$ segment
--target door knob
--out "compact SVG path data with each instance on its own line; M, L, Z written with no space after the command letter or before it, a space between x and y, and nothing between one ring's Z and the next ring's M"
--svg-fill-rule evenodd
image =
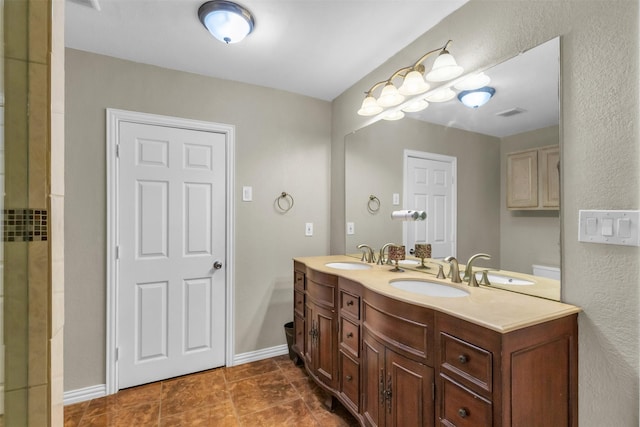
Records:
M213 268L217 270L221 269L223 265L220 261L216 260L213 264Z

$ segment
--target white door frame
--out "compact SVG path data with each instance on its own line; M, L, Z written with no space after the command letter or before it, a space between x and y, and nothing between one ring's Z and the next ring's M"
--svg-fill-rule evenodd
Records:
M232 366L234 358L234 268L235 264L233 259L235 238L234 219L234 175L235 127L231 125L114 109L107 108L106 112L107 130L106 156L107 160L107 301L106 356L106 394L112 394L118 392L118 362L117 347L118 315L117 311L118 291L118 271L117 252L119 223L118 222L118 179L119 167L117 157L119 138L119 127L121 122L132 122L141 124L156 125L192 130L224 133L226 137L226 244L225 260L226 265L225 338L225 366Z
M408 171L408 161L409 157L421 158L421 159L445 162L451 164L451 168L452 178L451 182L452 186L452 193L451 197L452 205L451 217L452 223L452 227L451 231L452 235L452 256L457 256L457 157L421 151L405 149L403 155L403 209L408 209L407 203L408 187L408 181L407 177ZM403 221L403 244L407 244L407 234L408 230L407 223Z

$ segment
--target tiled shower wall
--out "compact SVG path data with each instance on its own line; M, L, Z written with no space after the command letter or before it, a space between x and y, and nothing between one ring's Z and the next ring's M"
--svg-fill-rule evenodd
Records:
M5 172L5 196L3 210L4 277L6 366L5 387L5 425L36 426L61 426L63 422L62 394L63 390L62 337L64 314L63 204L64 188L64 0L22 0L4 2Z

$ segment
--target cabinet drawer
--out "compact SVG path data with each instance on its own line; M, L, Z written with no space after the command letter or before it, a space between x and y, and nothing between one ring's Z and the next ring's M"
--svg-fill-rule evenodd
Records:
M307 289L306 293L307 297L318 303L329 307L334 310L335 306L335 286L328 284L319 283L307 278Z
M304 303L305 305L304 297L304 293L300 292L296 290L295 292L294 290L294 312L300 316L304 316Z
M492 403L478 395L456 383L445 376L440 376L441 395L440 416L441 424L446 426L467 427L488 427L492 426Z
M294 289L300 291L304 292L305 288L305 277L303 273L296 271L294 273Z
M360 298L343 291L340 291L340 304L341 314L351 316L358 321L360 318Z
M441 354L441 363L442 369L459 376L480 387L481 389L491 393L492 389L492 353L484 349L445 333L441 332L440 336Z
M340 317L341 327L341 347L352 354L356 357L359 357L359 344L360 340L359 327L358 325L353 323L346 319Z
M347 399L347 404L358 412L359 410L359 386L360 382L359 375L359 364L341 351L340 354L341 376L340 381L340 390L343 397Z

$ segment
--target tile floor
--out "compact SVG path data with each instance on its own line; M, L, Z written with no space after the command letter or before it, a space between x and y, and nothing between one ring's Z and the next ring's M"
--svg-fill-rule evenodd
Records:
M303 367L297 367L286 355L273 358L229 368L220 368L123 390L114 395L66 406L64 410L65 427L105 426L141 427L152 426L172 426L277 427L281 426L310 427L350 427L359 425L349 412L339 405L333 413L324 407L325 393L309 379Z

